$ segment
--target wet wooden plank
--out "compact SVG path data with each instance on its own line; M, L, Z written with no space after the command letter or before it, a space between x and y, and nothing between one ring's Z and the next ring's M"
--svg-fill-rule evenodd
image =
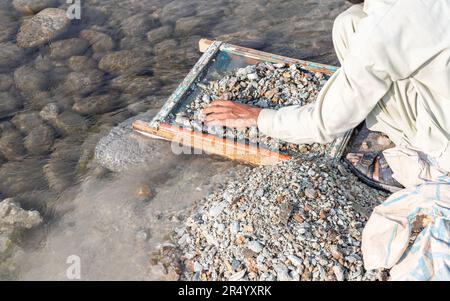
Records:
M165 123L160 123L157 129L150 126L148 122L136 121L133 125L134 130L141 133L162 138L166 140L172 141L175 153L185 151L191 154L191 150L183 147L183 146L196 149L208 154L213 154L222 156L226 158L256 165L274 165L291 158L290 156L251 145L233 141L211 135L188 130Z

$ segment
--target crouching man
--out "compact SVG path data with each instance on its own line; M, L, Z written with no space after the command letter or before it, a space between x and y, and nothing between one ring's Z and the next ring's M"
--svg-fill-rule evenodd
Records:
M355 4L337 18L333 30L333 41L341 67L329 80L321 91L315 103L301 107L293 106L278 110L262 109L227 101L215 101L205 110L206 122L219 125L257 126L263 134L297 144L328 143L364 121L368 129L386 134L396 146L367 159L362 155L354 154L349 160L369 177L377 176L388 182L392 177L405 188L394 194L384 203L375 209L364 231L362 247L366 269L391 268L392 279L450 279L450 101L450 0L368 0L363 1L349 1ZM423 225L424 229L406 254L411 230L421 215L429 222ZM388 166L392 173L384 176L382 168Z

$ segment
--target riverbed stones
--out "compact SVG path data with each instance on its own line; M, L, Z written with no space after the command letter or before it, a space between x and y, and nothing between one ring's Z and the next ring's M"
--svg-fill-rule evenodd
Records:
M67 39L56 41L51 43L50 48L50 58L58 60L68 59L69 57L79 55L83 55L89 47L89 42L84 39L76 38Z
M57 0L12 0L12 4L16 10L24 14L35 14L42 10L46 8L57 6L60 2Z
M211 18L204 18L197 16L193 16L191 17L187 17L178 19L176 22L175 29L175 33L180 36L201 34L208 30L208 26L211 22Z
M5 68L11 68L16 66L21 63L23 58L24 58L25 54L24 50L18 47L15 43L9 42L3 42L5 43L0 43L0 69Z
M126 36L137 37L141 37L145 35L145 33L158 26L158 19L152 15L144 14L139 14L131 16L125 19L121 22L121 29L122 33Z
M235 273L225 262L240 262L240 277L244 280L373 280L377 279L374 273L364 271L360 246L362 228L368 217L356 209L348 198L347 190L356 193L355 200L366 206L374 207L383 201L387 195L361 184L350 172L345 177L335 165L322 155L309 153L275 166L260 167L241 171L220 188L212 192L197 204L181 229L177 230L176 239L183 238L194 243L179 245L184 254L196 254L192 260L202 263L205 271L205 280L225 280ZM283 204L288 202L292 204L292 212L286 223L277 223ZM190 280L195 279L195 274L187 270L182 273L182 279ZM316 191L314 199L305 196L303 191L309 187ZM223 202L227 203L220 215L214 215L215 207ZM338 258L335 253L334 249L339 249L343 256ZM263 197L257 196L257 190L264 190ZM327 212L325 220L320 215L321 211Z
M47 121L51 123L53 123L56 119L60 112L60 110L57 104L53 102L51 103L49 103L43 107L39 114L42 119Z
M26 153L23 143L23 137L17 130L13 129L8 131L2 132L0 139L0 151L7 160L12 161L17 161L23 159Z
M103 53L111 51L114 47L114 42L112 38L107 34L93 29L85 29L80 32L80 37L88 41L93 51L97 53Z
M42 125L32 129L26 137L25 136L24 145L27 150L29 154L38 156L47 155L50 151L54 142L55 134L52 128L46 125Z
M13 76L12 76L9 74L0 74L0 92L8 91L14 83Z
M14 72L14 79L16 88L22 92L31 94L40 91L47 89L48 85L48 81L47 76L43 73L29 66L23 66L19 68Z
M28 112L24 113L21 113L16 115L11 121L14 126L24 134L28 134L33 129L41 126L45 124L44 123L38 112Z
M97 64L94 60L87 56L73 56L71 57L70 57L67 63L69 68L73 71L78 72L87 71L96 68Z
M54 8L46 8L28 20L25 20L19 30L17 37L17 45L23 48L31 48L40 46L52 40L67 30L71 22L66 15L65 10Z
M172 23L181 18L185 17L189 17L194 15L196 11L196 4L192 2L179 0L175 0L165 5L162 10L160 15L160 19L163 24Z
M88 94L96 90L103 84L104 76L103 72L97 69L93 69L86 72L72 72L68 74L65 81L63 85L64 90L70 93L79 94Z
M120 95L112 93L112 94L99 95L95 95L87 97L77 98L72 108L73 111L78 113L82 115L90 115L101 114L105 113L110 112L118 108L118 106L121 102Z
M10 162L3 164L0 168L0 177L3 181L0 181L0 192L4 195L11 197L13 197L22 193L35 190L45 190L47 187L47 183L43 174L43 161L36 159L25 159L21 161Z
M4 42L10 39L17 31L17 22L13 16L5 11L0 10L0 28L2 29L0 32L0 42Z
M148 76L124 75L114 78L111 82L111 87L119 90L126 94L135 95L139 97L150 95L157 90L160 86L159 82L156 78Z
M126 50L107 53L99 62L99 68L104 71L109 73L121 75L124 74L130 74L137 73L141 71L148 70L151 62L146 56L141 53L136 51Z
M76 144L78 140L74 138L66 138L66 139L55 142L53 152L50 156L48 163L44 166L43 170L49 186L54 192L61 192L74 183L78 160L81 153L81 146Z
M66 136L73 135L77 135L86 132L88 128L87 121L80 115L70 111L66 111L56 116L53 125L61 135Z
M161 27L154 29L150 31L146 34L148 41L154 45L159 43L171 37L173 33L173 27L170 25L166 25Z
M20 109L22 105L22 101L17 97L7 92L0 92L0 118L4 118L10 116L15 113Z

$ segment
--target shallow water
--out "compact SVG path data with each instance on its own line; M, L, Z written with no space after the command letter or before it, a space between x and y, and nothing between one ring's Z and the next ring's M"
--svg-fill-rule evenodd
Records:
M205 156L177 156L171 153L169 143L148 140L155 147L154 163L123 173L109 173L94 162L93 155L96 142L117 124L142 112L158 109L199 58L198 41L201 37L216 39L287 56L335 65L337 61L331 42L331 30L334 18L347 6L342 0L246 0L120 0L85 0L82 7L80 20L74 20L65 32L48 44L28 49L22 53L6 52L6 45L16 44L17 30L28 16L14 10L9 1L0 3L0 25L3 32L0 36L0 102L9 104L7 108L0 105L0 200L12 196L25 208L39 210L44 217L45 224L30 231L18 243L21 249L12 260L7 271L0 271L0 277L16 279L66 279L67 259L71 254L81 257L82 279L158 279L149 267L149 255L158 244L168 241L171 229L181 221L190 206L230 172L241 167L234 163ZM145 57L145 63L132 70L124 70L114 62L99 64L111 51L130 50L125 57ZM59 115L43 120L39 114L50 103L59 109ZM80 40L66 48L55 42L81 36L92 41L83 46ZM146 198L135 194L142 187L149 192ZM93 36L81 32L87 29L103 33ZM86 101L87 97L96 104L90 107ZM92 78L90 82L83 81L85 77Z

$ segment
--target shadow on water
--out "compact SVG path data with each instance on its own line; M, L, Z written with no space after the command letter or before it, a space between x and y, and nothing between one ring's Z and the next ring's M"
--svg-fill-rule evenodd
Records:
M65 11L69 6L64 0L48 0L40 7L20 5L31 1L1 1L0 6L0 151L0 200L13 197L24 209L37 209L45 219L42 225L29 231L18 242L18 250L13 256L5 277L16 279L66 279L67 257L74 254L81 257L83 279L158 279L148 267L149 255L157 245L169 240L168 235L175 225L181 222L194 201L202 198L209 190L239 165L206 156L177 156L172 154L169 143L152 141L158 154L152 163L126 172L112 173L97 165L93 158L96 144L114 126L131 117L149 110L159 108L199 58L198 41L201 37L221 40L283 55L337 65L331 41L331 30L334 17L346 6L342 0L310 0L306 1L244 0L90 0L82 1L81 20L72 20L52 42L32 43L37 35L27 34L25 39L18 34L19 30L36 13L46 7L59 7Z

